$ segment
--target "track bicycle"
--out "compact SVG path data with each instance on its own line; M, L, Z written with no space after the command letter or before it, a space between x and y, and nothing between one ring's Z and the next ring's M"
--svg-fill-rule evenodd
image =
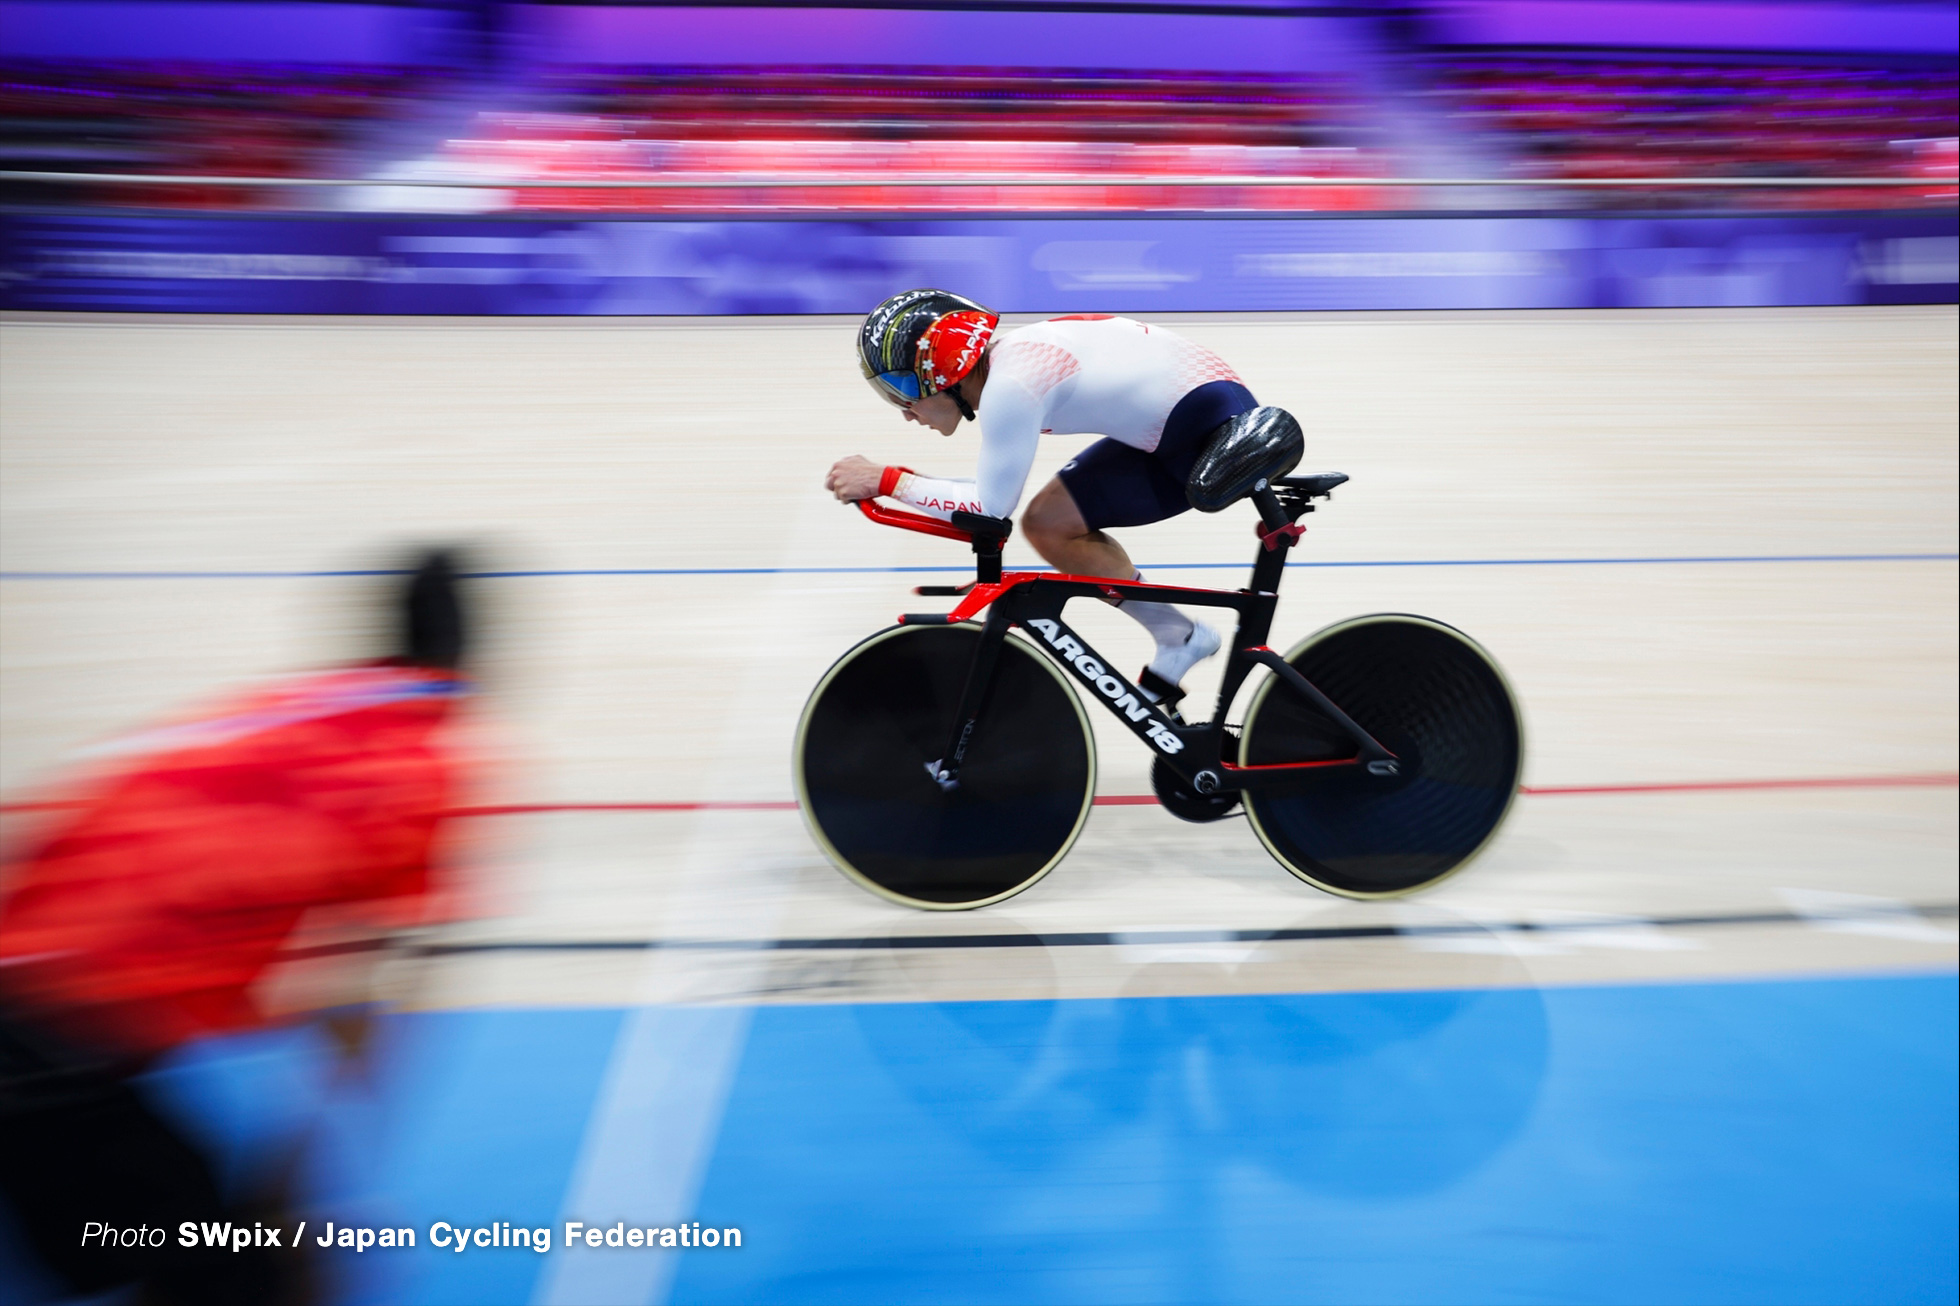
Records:
M950 613L909 614L848 650L822 677L805 706L793 750L798 803L819 846L846 875L875 894L918 908L952 910L988 906L1029 888L1058 864L1086 825L1096 786L1095 744L1081 696L1098 702L1153 752L1152 785L1164 808L1186 821L1216 821L1243 809L1255 835L1286 870L1320 889L1355 899L1394 898L1431 886L1459 869L1490 841L1517 793L1523 736L1515 700L1496 661L1465 634L1427 617L1388 613L1347 618L1304 639L1283 657L1266 645L1288 554L1304 532L1298 521L1349 477L1339 473L1282 477L1295 464L1253 432L1223 453L1240 480L1213 499L1249 498L1258 511L1259 548L1246 589L1217 591L1042 572L1002 572L1001 552L1012 522L965 512L945 521L866 500L855 504L873 522L970 544L977 564L973 584L918 587L917 594L959 598ZM1062 620L1067 601L1125 599L1235 610L1238 619L1211 718L1193 723L1139 690ZM1259 669L1241 724L1227 724L1228 711Z

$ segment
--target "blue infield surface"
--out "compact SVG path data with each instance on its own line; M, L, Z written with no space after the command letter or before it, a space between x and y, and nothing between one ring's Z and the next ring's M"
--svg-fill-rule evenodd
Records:
M659 1295L675 1302L1954 1302L1956 1284L1956 981L1937 976L1613 987L931 1004L776 1006L756 1009L708 1154L693 1219L744 1231L741 1249L687 1251ZM292 1043L176 1071L171 1096L231 1142L276 1135L312 1112L317 1192L346 1194L346 1218L417 1230L415 1249L337 1255L341 1301L521 1303L552 1292L550 1258L523 1249L427 1247L430 1225L609 1223L632 1212L565 1210L587 1127L624 1021L618 1010L428 1013L392 1021L385 1070L367 1095L317 1111L293 1072Z

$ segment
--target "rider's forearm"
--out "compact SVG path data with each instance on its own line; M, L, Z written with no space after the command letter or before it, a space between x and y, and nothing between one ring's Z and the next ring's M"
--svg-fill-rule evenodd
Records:
M982 418L982 443L977 480L927 477L902 466L884 467L877 492L945 520L956 510L1004 518L1011 517L1018 505L1039 442L1041 409L1024 387L1008 379L991 393Z
M970 480L927 477L903 467L887 467L880 483L880 495L892 498L941 519L948 519L953 511L982 512L975 482Z

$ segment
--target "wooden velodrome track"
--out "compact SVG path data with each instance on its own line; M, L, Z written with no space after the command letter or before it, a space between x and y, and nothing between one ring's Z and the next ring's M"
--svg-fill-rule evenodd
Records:
M1468 630L1503 662L1527 712L1529 790L1484 858L1436 892L1403 904L1347 904L1294 881L1238 821L1188 827L1148 804L1109 801L1049 879L1003 906L961 916L909 912L862 893L826 864L790 807L789 743L807 690L842 650L922 601L903 567L964 566L960 547L873 527L822 494L823 469L846 452L956 475L972 466L971 432L946 443L900 423L857 379L844 320L300 320L13 316L0 325L4 477L0 782L13 835L41 817L23 807L76 750L245 678L367 652L374 577L414 542L464 541L496 579L483 581L485 725L498 759L479 806L510 809L470 821L469 870L482 914L391 969L397 993L420 1005L839 1000L1338 989L1952 967L1956 836L1956 318L1951 307L1854 310L1164 317L1235 363L1261 398L1299 413L1310 433L1307 466L1354 477L1318 515L1289 575L1274 644L1365 610L1420 611ZM1150 576L1233 587L1252 554L1249 511L1126 533ZM1148 794L1145 753L1097 716L1104 799ZM1076 605L1071 616L1105 652L1141 662L1144 637L1121 615ZM1087 440L1049 438L1032 487Z

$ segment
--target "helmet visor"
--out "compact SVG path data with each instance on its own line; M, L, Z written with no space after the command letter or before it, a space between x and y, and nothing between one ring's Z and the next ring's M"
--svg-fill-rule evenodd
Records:
M873 374L870 378L875 390L889 402L902 407L918 401L922 396L920 383L916 373L908 370L894 370L886 372Z

